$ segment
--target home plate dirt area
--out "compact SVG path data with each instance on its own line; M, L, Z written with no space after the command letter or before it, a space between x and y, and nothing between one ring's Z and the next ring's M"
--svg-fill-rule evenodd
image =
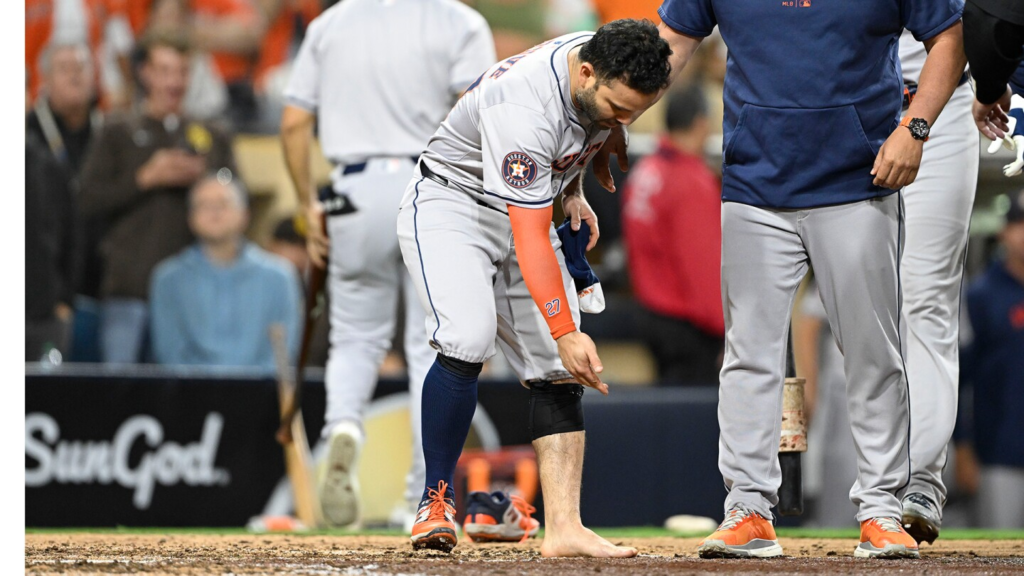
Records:
M934 546L923 545L921 561L862 560L851 557L857 540L837 538L781 538L786 557L768 560L702 560L694 553L700 538L654 537L610 538L615 542L639 548L639 557L625 560L579 559L546 559L541 557L539 539L522 544L478 544L462 541L451 554L413 551L406 537L396 536L261 534L215 535L211 534L33 533L26 534L25 567L27 574L166 574L171 575L226 574L366 575L413 574L450 575L471 574L494 575L539 574L634 574L805 573L851 574L856 573L999 574L1024 573L1024 540L938 540Z

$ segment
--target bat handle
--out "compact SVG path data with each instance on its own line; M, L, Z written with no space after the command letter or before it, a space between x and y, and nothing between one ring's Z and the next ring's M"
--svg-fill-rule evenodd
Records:
M779 458L782 475L782 481L779 491L778 511L781 516L797 516L803 514L802 465L800 452L779 452Z

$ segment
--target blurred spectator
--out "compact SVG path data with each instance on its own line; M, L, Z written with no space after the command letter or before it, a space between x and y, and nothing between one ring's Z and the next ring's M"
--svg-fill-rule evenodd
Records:
M255 127L258 131L268 133L277 133L281 116L286 102L284 91L290 75L291 62L298 45L296 41L309 24L321 11L320 0L256 0L268 25L267 31L263 39L254 74L254 83L259 105L259 125Z
M146 304L150 276L157 263L188 245L192 238L187 223L187 190L207 172L225 168L235 172L235 166L228 136L211 126L182 116L182 104L187 89L188 67L188 44L178 37L154 35L144 43L145 59L140 71L146 96L138 111L109 119L87 157L81 178L81 210L87 216L107 216L111 221L101 244L104 272L101 290L101 345L103 360L107 362L136 362L141 360L147 332L148 308Z
M39 65L42 81L40 94L27 118L27 132L48 147L55 160L67 167L72 175L78 174L91 138L102 122L101 115L95 107L96 99L95 79L92 61L87 44L52 44L42 55Z
M643 333L656 360L660 380L664 383L717 384L723 345L724 325L720 283L721 217L720 181L704 162L703 151L709 131L705 98L699 87L692 87L668 95L665 121L669 132L660 139L657 151L637 164L626 184L623 194L623 225L630 277L637 300L646 311Z
M25 239L26 255L26 361L38 361L44 356L57 363L68 351L77 260L75 248L76 222L71 182L67 169L54 159L43 142L31 133L27 133L25 146L26 208ZM49 353L54 348L61 355L54 359Z
M39 94L27 118L26 133L46 145L53 158L67 170L74 189L91 141L101 128L103 119L97 105L94 64L87 45L83 43L61 44L52 42L40 57L39 70L43 77ZM105 227L100 219L93 219L80 222L79 236L81 261L75 292L93 297L98 295L102 267L97 247Z
M957 469L958 485L967 491L977 493L978 519L983 526L995 528L1024 528L1024 191L1011 195L1005 226L998 236L1005 255L969 286L966 297L969 320L961 362L961 381L963 389L971 391L973 413L968 427L958 430Z
M183 107L184 114L195 120L209 120L221 118L228 105L228 96L226 87L218 72L210 55L197 47L192 48L189 66L189 79ZM148 34L185 36L189 35L190 8L189 0L156 0L151 3L146 28ZM141 50L136 57L140 61L143 55Z
M153 353L157 363L175 365L248 366L274 369L275 360L269 336L270 325L279 323L285 326L289 349L294 357L299 343L301 297L297 275L288 262L246 241L244 235L249 219L246 196L235 180L220 175L201 180L190 194L189 225L199 242L160 264L153 274L151 304Z
M46 48L51 45L86 44L89 48L90 56L94 61L93 74L101 87L106 106L114 108L124 108L130 101L130 81L128 55L133 43L133 37L127 16L127 0L26 0L26 67L32 80L31 91L33 99L37 96L42 83L42 77L38 72L40 59Z
M258 107L253 84L256 64L267 27L266 18L251 0L204 0L192 2L191 37L196 46L212 55L215 66L227 88L229 107L226 112L235 129L244 129L258 118Z

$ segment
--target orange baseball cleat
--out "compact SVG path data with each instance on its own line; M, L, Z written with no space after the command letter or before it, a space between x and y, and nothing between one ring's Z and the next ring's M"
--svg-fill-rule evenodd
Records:
M759 514L740 504L731 507L717 531L701 542L697 552L701 558L767 558L781 556L783 552L776 535L772 523Z
M908 558L919 558L918 545L914 538L905 531L897 518L880 517L867 520L861 523L861 544L855 549L854 556L860 558L881 558L885 559Z
M422 501L418 510L412 530L411 539L414 550L429 549L450 552L457 544L456 528L454 522L455 510L453 500L446 498L446 493L448 486L445 481L440 481L436 490L432 488L428 490L428 498Z
M540 523L530 515L537 510L518 496L497 492L489 493L480 491L471 493L467 499L467 516L463 529L467 537L476 542L522 542L538 533Z

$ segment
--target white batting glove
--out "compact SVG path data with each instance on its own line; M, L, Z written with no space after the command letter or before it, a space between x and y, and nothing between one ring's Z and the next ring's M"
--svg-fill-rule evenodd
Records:
M1016 153L1015 161L1003 167L1004 176L1011 177L1020 175L1024 169L1024 98L1015 94L1011 99L1011 107L1007 112L1009 129L1003 138L992 142L988 148L988 154L994 154L1001 146Z

